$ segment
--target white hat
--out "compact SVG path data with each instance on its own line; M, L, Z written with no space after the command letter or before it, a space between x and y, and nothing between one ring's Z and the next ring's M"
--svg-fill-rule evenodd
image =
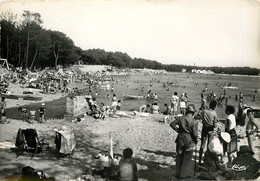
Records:
M40 104L43 106L45 106L45 103Z
M221 132L220 135L223 140L228 143L231 141L231 138L229 133L225 132Z

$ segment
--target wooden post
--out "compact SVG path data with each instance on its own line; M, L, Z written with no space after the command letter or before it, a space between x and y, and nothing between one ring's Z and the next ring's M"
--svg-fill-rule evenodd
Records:
M110 154L109 159L109 166L111 166L113 162L113 142L111 132L109 132L109 156Z

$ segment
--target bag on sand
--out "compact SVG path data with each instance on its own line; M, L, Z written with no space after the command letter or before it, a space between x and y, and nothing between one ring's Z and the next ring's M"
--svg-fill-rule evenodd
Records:
M25 176L36 176L37 174L36 172L35 174L35 169L29 166L25 166L27 167L23 167L22 170L22 175Z
M28 180L36 181L40 180L51 181L55 181L55 178L53 177L48 177L48 178L46 177L44 172L42 171L35 171L35 169L29 166L27 166L22 168L22 179L18 180L21 181L30 181Z

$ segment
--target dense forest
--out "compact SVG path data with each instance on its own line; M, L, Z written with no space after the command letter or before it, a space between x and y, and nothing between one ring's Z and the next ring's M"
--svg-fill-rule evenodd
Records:
M16 15L9 11L2 13L0 17L1 29L1 41L0 56L7 59L9 63L15 67L22 67L31 69L38 68L53 67L57 68L58 65L67 66L80 62L86 64L111 65L120 68L138 68L159 69L163 69L172 72L181 72L184 68L188 73L193 69L200 69L211 70L216 73L236 74L247 75L260 75L260 69L245 67L200 67L171 64L163 64L156 61L139 58L131 58L127 53L117 52L110 52L100 49L95 49L83 50L79 47L75 46L74 42L62 32L43 29L42 25L43 21L40 14L28 11L24 11L20 19Z

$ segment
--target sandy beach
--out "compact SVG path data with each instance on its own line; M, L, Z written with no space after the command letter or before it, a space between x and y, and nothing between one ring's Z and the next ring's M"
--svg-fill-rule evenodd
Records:
M2 177L7 176L20 175L22 167L29 165L36 169L43 170L47 176L52 176L59 181L73 179L89 174L91 169L96 168L101 168L104 163L94 158L98 153L107 153L109 149L109 133L112 134L114 153L120 157L123 150L127 147L131 147L134 152L133 156L136 160L138 165L138 175L141 180L169 180L174 179L175 167L175 139L177 134L170 128L169 124L157 122L162 118L162 115L151 115L150 117L122 118L107 118L104 120L96 120L90 117L86 120L78 123L74 123L63 120L53 119L41 124L37 123L31 124L17 120L10 120L10 124L1 125L0 134L1 141L15 142L16 135L18 128L32 128L37 130L39 139L43 139L50 144L50 150L38 154L30 160L30 154L25 153L17 158L14 152L9 149L1 149L1 157L0 174ZM57 159L54 154L54 142L55 134L54 129L60 127L64 125L75 133L77 144L72 158L61 158ZM244 127L237 127L238 134L245 136ZM247 144L247 138L239 139L238 145L243 145ZM99 177L95 176L93 180L103 180ZM259 146L259 139L257 138L255 143ZM257 157L259 152L254 155ZM201 122L199 126L201 129Z

